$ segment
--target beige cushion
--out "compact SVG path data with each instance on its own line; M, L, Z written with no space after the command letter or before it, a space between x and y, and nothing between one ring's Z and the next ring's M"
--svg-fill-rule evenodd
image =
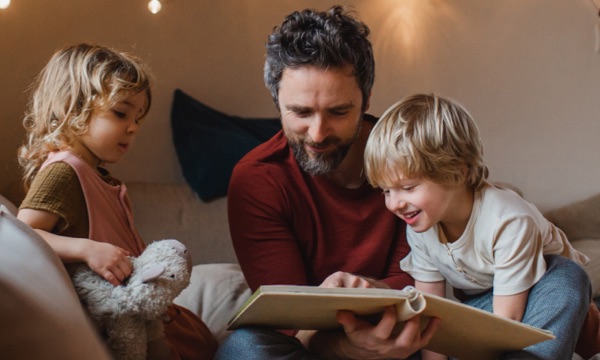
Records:
M203 320L220 343L229 333L226 329L227 324L235 313L250 296L251 292L246 283L238 264L206 264L194 266L192 271L191 284L175 299L175 303L188 308Z
M150 243L155 240L170 238L177 239L187 246L191 254L193 264L222 263L237 263L237 261L230 238L227 217L227 199L223 198L207 203L202 202L189 186L182 184L164 184L140 182L126 183L131 201L136 226L145 242Z
M573 242L572 244L574 248L588 256L590 259L590 261L584 268L589 277L592 284L592 290L594 298L600 297L600 238L598 239L583 239Z
M564 231L570 241L573 242L583 239L600 239L600 194L550 211L544 214L547 219Z
M0 352L2 358L11 359L59 359L63 360L78 359L110 359L108 353L82 309L74 289L61 261L43 239L29 227L18 220L8 212L7 207L0 207L0 338L8 341L0 341Z

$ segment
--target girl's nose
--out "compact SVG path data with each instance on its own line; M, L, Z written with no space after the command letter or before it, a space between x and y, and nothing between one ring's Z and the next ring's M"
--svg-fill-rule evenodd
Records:
M129 125L127 129L127 132L130 133L137 133L138 129L139 129L139 125L137 121L135 121Z

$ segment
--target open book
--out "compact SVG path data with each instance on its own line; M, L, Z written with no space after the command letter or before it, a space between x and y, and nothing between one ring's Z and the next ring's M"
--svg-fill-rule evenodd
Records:
M395 305L400 329L402 322L418 314L422 314L422 326L425 326L428 317L437 317L441 319L441 324L433 338L426 348L441 353L463 360L477 360L494 359L504 352L522 349L533 344L554 338L551 332L543 330L447 299L417 291L412 287L408 287L403 290L364 288L322 288L310 286L270 285L260 287L239 310L229 323L230 330L249 325L266 326L276 329L323 330L341 328L335 317L338 310L349 310L360 316L366 316L380 314L386 306Z

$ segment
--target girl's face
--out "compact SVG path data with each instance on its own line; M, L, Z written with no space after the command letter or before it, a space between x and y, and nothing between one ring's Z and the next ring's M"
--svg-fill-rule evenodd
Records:
M419 177L410 179L403 179L396 181L394 187L384 189L386 207L393 213L405 221L410 226L412 230L418 233L426 231L436 224L440 222L445 231L450 230L454 234L459 236L467 225L472 205L472 196L465 186L446 187L425 178ZM447 239L451 241L456 239Z
M140 124L140 119L144 112L147 100L146 91L139 92L114 105L111 109L107 110L94 111L91 116L87 130L83 135L79 136L72 149L76 153L81 157L94 169L101 163L116 163L127 151L132 144L137 134Z

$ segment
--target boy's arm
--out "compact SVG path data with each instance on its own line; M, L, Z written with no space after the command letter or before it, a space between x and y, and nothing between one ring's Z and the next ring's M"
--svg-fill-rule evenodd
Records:
M427 282L415 281L415 288L420 291L435 295L442 297L445 297L446 283L445 281L431 282ZM423 360L447 360L447 356L427 350L422 350L421 355Z
M525 310L528 298L529 290L527 290L520 293L512 295L493 295L493 312L494 314L509 318L513 320L520 321L522 320Z
M434 282L429 282L415 281L415 288L420 291L435 295L442 297L445 297L446 281L442 281Z
M97 242L89 239L69 237L58 235L51 232L59 220L59 216L51 212L26 208L18 211L17 218L34 229L50 246L57 254L62 261L66 263L85 262L90 268L115 286L118 285L131 274L132 270L131 264L127 256L129 255L127 251L119 247L107 243Z

